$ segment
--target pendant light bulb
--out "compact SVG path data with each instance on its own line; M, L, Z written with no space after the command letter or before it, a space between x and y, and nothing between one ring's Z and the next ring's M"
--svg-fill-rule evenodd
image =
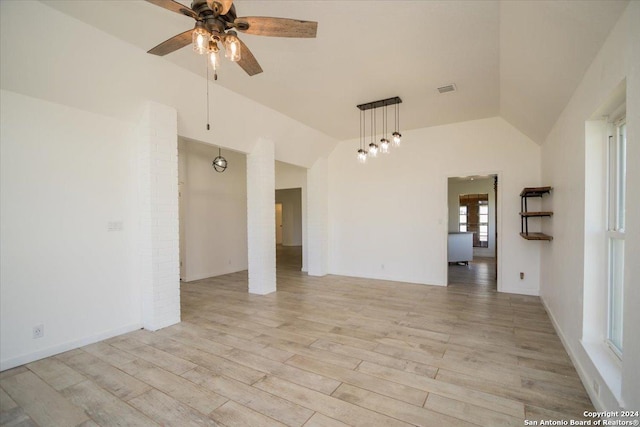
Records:
M377 157L378 152L379 148L378 145L373 142L372 141L369 145L369 150L368 152L371 157Z
M357 152L357 158L360 163L366 163L367 157L367 151L361 148Z
M208 32L205 28L203 23L197 21L195 30L193 30L192 35L193 50L199 54L204 54L207 52L208 44L210 36Z
M399 131L399 123L400 119L398 103L395 106L395 129L396 129L392 134L392 140L394 147L398 147L400 145L402 136Z
M397 132L393 132L392 137L393 144L396 148L397 147L400 145L402 136L399 132L395 131Z
M389 153L390 143L388 139L384 138L382 138L379 145L380 147L380 152L383 154L387 154Z
M212 40L212 38L209 42L207 51L209 55L211 65L214 71L217 71L219 64L219 53L218 55L219 49L216 42L216 41Z
M231 31L227 33L224 41L225 53L225 57L231 61L236 62L240 61L241 57L241 45L239 40L237 37L235 32Z

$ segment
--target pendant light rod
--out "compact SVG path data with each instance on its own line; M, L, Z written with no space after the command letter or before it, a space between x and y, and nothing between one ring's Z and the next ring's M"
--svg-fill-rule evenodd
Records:
M376 108L384 107L388 105L393 105L397 104L402 103L401 97L394 97L381 100L365 103L356 106L363 111Z

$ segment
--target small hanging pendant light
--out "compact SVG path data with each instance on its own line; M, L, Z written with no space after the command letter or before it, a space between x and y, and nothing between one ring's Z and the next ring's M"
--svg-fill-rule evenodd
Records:
M367 157L367 152L364 148L364 143L365 137L364 135L366 131L366 116L364 116L364 111L360 110L360 135L359 148L357 151L357 160L361 163L366 163Z
M371 141L369 145L369 155L372 157L377 157L379 147L375 142L375 118L374 111L375 113L375 109L374 107L371 111Z
M389 153L390 143L388 139L386 138L387 132L387 105L385 105L383 111L383 126L382 137L380 140L380 152L384 154L388 154Z
M212 165L215 171L221 173L225 171L228 165L227 160L223 157L221 155L221 150L219 146L219 155L213 160Z
M402 136L399 131L399 107L397 103L395 106L395 129L396 129L392 134L392 139L394 147L398 147L400 145Z

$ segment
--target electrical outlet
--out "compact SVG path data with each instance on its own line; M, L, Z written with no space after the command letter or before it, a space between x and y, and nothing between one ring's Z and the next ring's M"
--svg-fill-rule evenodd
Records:
M42 324L40 324L33 327L33 339L42 338L44 335L44 325Z
M520 280L523 280L524 278L524 272L520 272Z

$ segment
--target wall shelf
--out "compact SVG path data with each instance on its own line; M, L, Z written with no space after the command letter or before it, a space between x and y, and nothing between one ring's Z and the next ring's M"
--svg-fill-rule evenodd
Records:
M533 197L538 197L542 198L544 194L549 194L553 187L548 186L546 187L528 187L523 189L520 194L521 200L521 211L519 214L521 218L521 230L520 234L524 239L531 240L540 240L549 241L553 240L553 236L538 232L528 232L528 222L529 218L540 217L551 217L554 213L551 211L528 211L527 204L527 199Z

